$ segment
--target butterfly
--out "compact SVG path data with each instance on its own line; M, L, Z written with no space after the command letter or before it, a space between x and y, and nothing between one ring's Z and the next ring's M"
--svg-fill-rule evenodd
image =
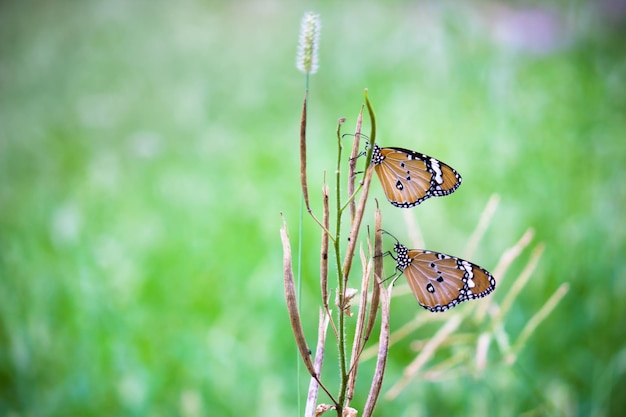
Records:
M375 144L372 153L372 162L387 198L391 204L397 207L406 208L417 206L430 197L444 196L453 193L460 185L463 179L455 170L446 164L430 156L406 149L393 147L381 148Z
M432 312L442 312L452 308L465 301L483 297L494 291L496 283L494 277L485 269L468 261L453 256L431 251L419 249L409 249L397 241L394 246L396 266L396 271L404 274L411 289L421 306Z

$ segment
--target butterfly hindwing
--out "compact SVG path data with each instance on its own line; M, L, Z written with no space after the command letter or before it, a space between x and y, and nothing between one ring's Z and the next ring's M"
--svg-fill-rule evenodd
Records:
M441 253L418 249L409 249L397 242L394 248L396 255L397 269L404 274L411 289L421 306L430 311L439 312L452 308L464 301L486 296L495 289L495 280L489 272L479 266L468 261Z
M403 208L414 207L431 197L448 195L453 192L460 186L462 178L455 170L446 164L425 154L401 148L381 148L374 144L372 161L386 196L392 205Z

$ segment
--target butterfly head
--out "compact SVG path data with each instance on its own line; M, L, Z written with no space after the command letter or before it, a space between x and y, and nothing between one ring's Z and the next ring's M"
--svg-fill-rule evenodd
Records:
M395 243L393 249L396 254L395 258L392 256L396 262L396 270L402 272L411 262L411 261L408 255L409 250L406 246L399 242L397 238L390 233L382 229L381 232L390 236L395 240Z

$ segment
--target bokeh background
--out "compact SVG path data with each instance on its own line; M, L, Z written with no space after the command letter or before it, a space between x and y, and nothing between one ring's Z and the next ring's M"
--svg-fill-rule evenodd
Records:
M507 317L506 330L515 336L562 282L570 282L570 292L526 344L516 365L508 368L494 350L492 363L478 379L466 374L442 383L414 382L395 401L381 401L376 411L379 416L516 415L624 415L626 411L626 244L624 167L626 163L626 9L621 1L521 2L379 2L181 1L1 1L0 5L0 415L12 416L111 415L145 416L298 415L307 378L296 370L297 356L285 308L281 274L280 211L287 216L294 244L298 236L299 202L297 140L304 78L295 68L295 54L301 16L310 9L322 14L320 71L311 78L309 123L311 188L316 210L323 170L334 170L336 120L344 115L352 127L367 87L378 116L378 143L418 150L449 162L464 176L463 186L451 197L430 200L410 213L422 229L427 248L453 254L461 252L490 195L497 192L502 201L472 260L490 269L528 227L547 248L535 273ZM303 319L312 344L317 314L318 229L305 217L303 237ZM392 349L384 389L392 384L415 355L407 346ZM391 305L396 325L426 312L407 296ZM387 225L401 239L409 241L396 208L382 206ZM353 403L359 409L367 392L367 376ZM507 280L492 296L501 300L513 282ZM522 259L512 266L511 278L524 266ZM372 195L385 199L376 183Z

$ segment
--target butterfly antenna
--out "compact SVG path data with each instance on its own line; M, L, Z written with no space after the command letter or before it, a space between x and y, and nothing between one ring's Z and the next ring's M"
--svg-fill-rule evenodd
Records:
M379 229L380 232L384 234L386 234L390 236L398 243L399 243L399 241L395 236L383 229Z
M341 135L341 137L342 139L347 136L355 137L357 135L353 133L345 133ZM359 133L359 137L360 137L366 140L365 141L369 142L369 137L366 135L362 133Z

